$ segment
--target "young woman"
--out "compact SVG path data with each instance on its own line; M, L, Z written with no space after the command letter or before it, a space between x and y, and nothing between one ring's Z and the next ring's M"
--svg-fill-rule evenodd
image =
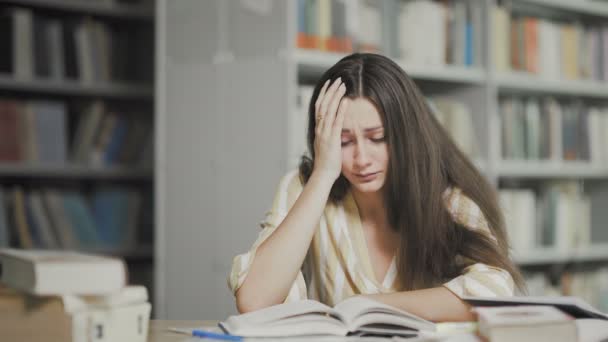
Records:
M459 149L431 113L419 89L401 68L388 58L374 54L353 54L344 58L324 73L314 90L309 109L308 145L311 158L303 158L299 169L288 174L281 180L272 207L261 224L263 229L249 252L235 257L229 280L239 312L247 312L287 301L311 298L332 306L350 296L361 295L402 309L433 321L471 320L470 308L460 299L463 295L482 296L512 296L515 286L523 290L521 275L511 261L504 224L493 189Z

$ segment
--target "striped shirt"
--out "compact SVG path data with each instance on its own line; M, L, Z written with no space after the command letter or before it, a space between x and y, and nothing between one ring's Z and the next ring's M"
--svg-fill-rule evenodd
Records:
M347 192L345 199L338 204L328 202L321 217L301 270L291 288L285 302L306 299L314 299L332 306L352 295L363 294L389 293L399 291L396 262L394 257L382 282L377 281L370 259L356 203L351 193ZM294 170L282 178L271 208L260 225L262 229L253 245L249 251L234 258L228 281L229 286L235 294L245 280L258 248L264 240L270 236L283 220L303 189L298 172ZM462 274L442 285L458 296L513 296L514 287L511 275L505 270L480 263L475 263L465 268ZM478 231L495 240L479 207L458 188L448 188L443 195L444 202L453 220L469 229Z

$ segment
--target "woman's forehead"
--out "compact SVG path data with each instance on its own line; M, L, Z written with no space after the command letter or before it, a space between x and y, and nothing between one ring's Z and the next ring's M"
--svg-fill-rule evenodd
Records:
M343 128L348 130L355 129L366 130L364 129L375 128L382 125L382 118L374 105L368 100L364 98L357 98L352 100L351 99L345 114Z

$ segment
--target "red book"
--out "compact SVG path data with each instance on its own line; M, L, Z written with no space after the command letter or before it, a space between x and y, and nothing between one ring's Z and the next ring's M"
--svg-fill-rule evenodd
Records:
M7 162L21 161L19 141L19 110L17 101L7 100L0 100L0 161Z

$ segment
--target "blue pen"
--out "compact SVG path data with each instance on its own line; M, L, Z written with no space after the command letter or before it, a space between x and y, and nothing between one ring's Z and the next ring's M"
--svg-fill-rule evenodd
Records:
M195 329L193 330L192 331L192 335L196 337L214 339L232 341L243 341L243 337L234 335L225 334L210 332L211 331L199 330Z

